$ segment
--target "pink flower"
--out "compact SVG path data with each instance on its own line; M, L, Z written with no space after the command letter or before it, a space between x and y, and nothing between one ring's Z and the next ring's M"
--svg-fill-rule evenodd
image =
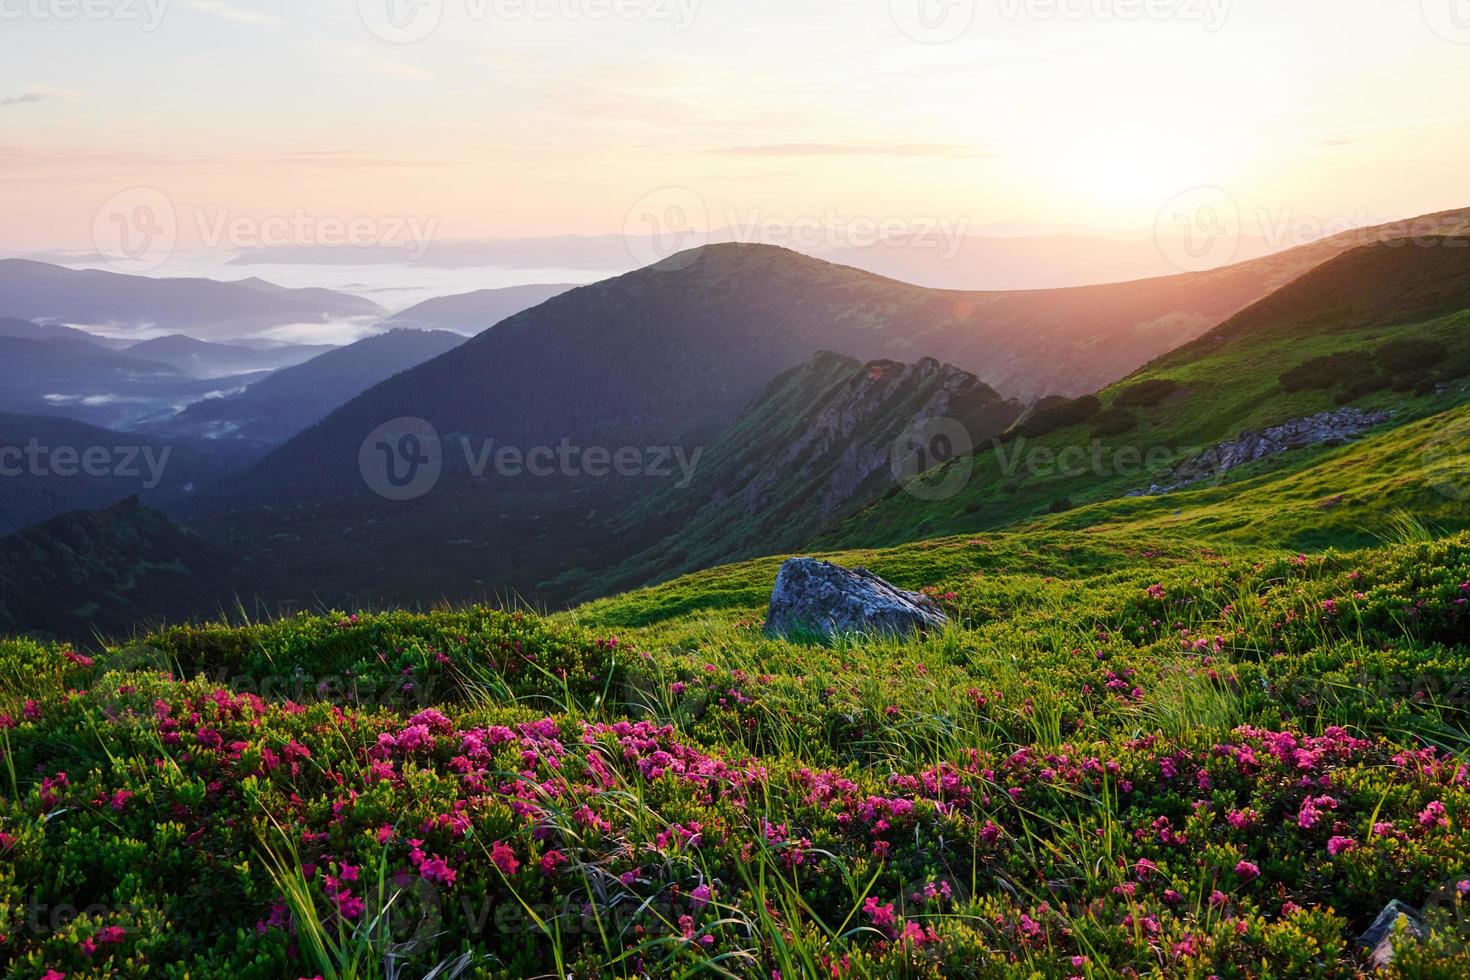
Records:
M544 875L551 876L556 872L557 867L561 864L567 863L568 859L559 850L552 850L547 852L540 860L540 866Z
M690 896L691 904L695 911L699 911L711 901L712 897L712 890L706 885L700 885L691 891Z
M885 905L879 905L877 897L870 896L864 902L863 911L869 918L873 925L882 928L887 928L893 926L896 920L893 902Z
M419 871L422 878L432 883L446 886L452 886L457 878L457 872L450 868L442 858L433 857L424 859L419 866Z
M1232 810L1227 816L1227 821L1232 828L1239 830L1248 829L1257 822L1259 815L1256 811L1249 809L1244 810Z
M67 974L53 969L48 969L46 973L41 977L41 980L66 980Z
M495 841L491 849L491 860L501 871L504 875L509 876L515 874L520 865L511 847L500 841Z
M1424 828L1448 827L1449 823L1446 817L1446 809L1442 801L1433 801L1419 814L1419 822Z
M1254 863L1242 860L1238 862L1234 869L1237 876L1247 881L1254 880L1260 876L1260 871L1258 866Z
M1340 836L1333 836L1328 843L1328 852L1334 857L1339 855L1356 849L1357 844L1352 838Z
M1151 599L1159 600L1163 600L1166 595L1164 587L1160 584L1156 583L1148 587L1146 591L1147 596Z

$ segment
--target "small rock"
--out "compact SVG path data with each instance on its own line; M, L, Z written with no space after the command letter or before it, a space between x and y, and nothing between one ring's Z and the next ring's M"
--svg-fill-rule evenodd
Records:
M863 568L852 570L812 558L796 558L784 563L777 577L765 628L769 635L785 637L815 636L828 637L850 634L883 634L905 636L915 631L944 627L948 620L936 602L924 595L899 589Z
M1381 912L1370 927L1358 939L1358 945L1369 951L1371 963L1379 970L1393 961L1393 939L1398 921L1403 917L1406 921L1406 930L1409 935L1422 939L1425 934L1425 926L1417 910L1398 900L1393 900Z

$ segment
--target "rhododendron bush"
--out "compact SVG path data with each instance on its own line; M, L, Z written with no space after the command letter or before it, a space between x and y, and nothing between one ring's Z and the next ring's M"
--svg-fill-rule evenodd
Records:
M855 976L1354 976L1367 966L1354 940L1392 898L1428 909L1432 935L1400 940L1399 969L1452 977L1470 972L1470 774L1465 733L1470 540L1341 555L1127 554L1108 572L1071 578L981 567L961 543L931 583L960 625L926 639L797 646L762 638L749 607L611 625L626 609L590 607L580 623L496 611L301 617L256 627L183 627L93 654L16 640L0 647L5 692L0 703L0 957L17 977L168 976L276 977L618 975Z

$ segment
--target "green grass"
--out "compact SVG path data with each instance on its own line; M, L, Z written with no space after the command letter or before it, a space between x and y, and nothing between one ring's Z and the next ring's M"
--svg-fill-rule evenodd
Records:
M1317 544L1361 545L1369 537L1351 531L1354 521L1372 525L1386 513L1374 495L1386 487L1394 493L1393 509L1417 509L1448 527L1467 527L1457 500L1439 491L1435 480L1447 480L1460 494L1470 490L1470 475L1462 470L1466 441L1464 404L1470 400L1470 380L1450 381L1443 393L1416 394L1386 390L1351 400L1352 406L1393 411L1393 419L1348 448L1316 447L1272 457L1224 475L1221 486L1184 490L1141 500L1126 496L1161 481L1173 466L1248 429L1257 430L1338 407L1333 391L1283 392L1277 374L1318 355L1347 350L1370 350L1389 340L1413 337L1459 346L1470 323L1470 312L1425 323L1236 340L1193 355L1173 354L1101 393L1104 405L1141 381L1167 379L1180 383L1178 391L1153 408L1131 408L1140 425L1124 434L1093 437L1091 422L1035 438L982 447L956 464L972 470L960 493L933 502L894 489L885 499L818 537L817 546L833 548L894 544L915 539L1012 526L1048 517L1049 504L1060 500L1082 510L1057 523L1071 528L1104 514L1109 519L1198 510L1202 502L1220 500L1262 486L1293 501L1320 488L1322 502L1337 493L1349 495L1332 520L1295 508L1290 519L1277 518L1272 507L1243 501L1235 518L1214 509L1201 533L1250 527L1257 542L1299 534ZM1069 473L1056 464L1057 454L1070 451ZM1339 464L1355 467L1352 473L1334 473Z

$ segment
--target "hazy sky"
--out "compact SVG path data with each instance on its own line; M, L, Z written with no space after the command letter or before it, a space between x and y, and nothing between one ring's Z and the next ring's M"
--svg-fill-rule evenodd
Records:
M649 200L658 214L672 201L714 227L751 220L948 221L974 228L1005 221L1112 227L1149 227L1174 195L1205 184L1226 189L1245 215L1387 218L1470 205L1470 0L794 0L0 0L0 249L90 248L98 209L121 192L153 187L176 209L180 244L242 245L268 219L296 218L295 238L321 236L321 220L369 219L385 238L394 220L416 221L442 238L620 232Z

